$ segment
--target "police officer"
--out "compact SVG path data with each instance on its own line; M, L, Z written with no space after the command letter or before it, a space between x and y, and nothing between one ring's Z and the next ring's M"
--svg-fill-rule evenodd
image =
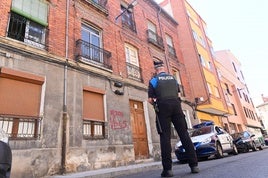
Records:
M156 71L156 75L149 81L148 98L148 103L154 104L155 99L158 106L158 110L157 114L161 129L160 137L161 153L163 170L161 174L162 177L173 177L171 151L172 151L171 144L171 122L172 122L179 136L188 156L188 163L192 173L198 173L199 171L197 158L195 150L193 144L187 131L187 125L184 114L181 107L181 101L178 95L179 90L179 86L176 80L173 76L166 73L165 70L164 65L162 61L154 61L154 66Z

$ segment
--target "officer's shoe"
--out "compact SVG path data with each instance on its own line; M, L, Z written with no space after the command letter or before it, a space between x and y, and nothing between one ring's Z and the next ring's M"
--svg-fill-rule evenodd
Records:
M173 173L172 170L163 170L161 174L161 177L173 177Z
M191 166L191 173L199 173L199 168L197 166L193 166L192 168Z

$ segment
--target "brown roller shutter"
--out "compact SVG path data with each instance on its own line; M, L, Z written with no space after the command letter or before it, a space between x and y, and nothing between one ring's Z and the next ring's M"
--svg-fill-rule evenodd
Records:
M87 120L105 121L104 112L103 95L103 94L98 92L86 90L84 88L83 95L83 118Z
M37 77L35 78L30 76L26 73L19 72L8 69L2 68L0 75L0 114L18 115L25 116L39 116L40 111L40 107L41 93L43 80L33 80L36 79L40 79Z

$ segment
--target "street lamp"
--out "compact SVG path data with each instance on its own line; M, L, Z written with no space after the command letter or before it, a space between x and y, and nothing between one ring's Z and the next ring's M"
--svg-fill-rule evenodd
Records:
M137 4L137 0L133 0L128 6L128 7L121 12L117 17L116 15L115 22L117 23L118 18L123 15L126 11L132 8Z

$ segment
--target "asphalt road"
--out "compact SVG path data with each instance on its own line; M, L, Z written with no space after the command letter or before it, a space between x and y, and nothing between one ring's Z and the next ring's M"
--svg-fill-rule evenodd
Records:
M225 155L225 157L221 159L216 159L212 158L208 160L199 162L200 173L196 174L191 174L190 169L187 164L180 164L176 162L174 163L173 168L174 178L268 178L268 149L267 146L264 150L260 150L253 152L251 151L247 153L241 153L237 155ZM132 174L121 176L115 178L159 178L162 170L158 169L159 170L153 170L141 172L136 174Z

